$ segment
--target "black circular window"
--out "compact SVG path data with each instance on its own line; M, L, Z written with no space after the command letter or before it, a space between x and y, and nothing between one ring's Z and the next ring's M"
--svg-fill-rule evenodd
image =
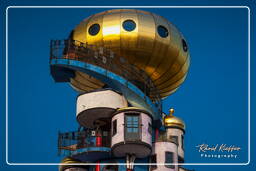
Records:
M98 34L98 33L100 30L100 25L98 24L94 24L92 25L91 25L88 31L90 35L94 36L94 35Z
M160 26L157 27L157 29L159 36L163 37L161 38L166 38L168 35L168 31L166 27L160 25Z
M128 31L133 31L136 27L136 23L132 20L127 20L125 21L124 21L122 25L125 30Z
M182 38L182 43L183 49L186 53L188 49L188 47L186 41L183 39Z

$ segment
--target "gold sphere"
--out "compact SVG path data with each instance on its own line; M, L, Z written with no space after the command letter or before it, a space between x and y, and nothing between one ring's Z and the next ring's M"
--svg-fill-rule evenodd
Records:
M127 9L115 9L96 14L89 17L82 21L73 31L71 39L76 40L91 45L102 47L113 51L116 56L125 58L130 63L145 71L147 75L149 75L160 92L160 96L163 98L171 94L176 91L178 87L182 84L186 77L190 62L190 57L188 47L185 39L173 24L164 18L153 13L139 10ZM99 81L91 80L91 78L82 78L84 77L89 77L76 71L76 77L71 80L71 84L76 88L82 91L84 90L102 87L102 85Z
M164 122L164 126L167 128L175 127L179 128L183 130L185 130L185 124L183 120L175 116L173 116L174 110L174 109L170 109L170 114L166 116L165 115Z
M173 114L175 111L172 107L169 111L170 115L174 115Z

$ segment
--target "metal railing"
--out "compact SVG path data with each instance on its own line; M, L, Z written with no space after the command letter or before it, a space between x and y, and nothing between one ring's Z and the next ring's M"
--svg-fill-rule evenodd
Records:
M59 132L58 135L58 155L70 155L77 152L75 151L77 150L89 147L110 147L111 140L110 135L110 133L108 132L101 134L96 134L92 135L92 131L88 130L83 130L85 131L77 131L62 133ZM96 142L96 138L100 138L101 140L101 142L99 146Z
M132 83L138 87L142 92L150 98L155 105L160 113L162 108L162 103L159 91L158 90L149 76L142 70L131 64L124 58L117 55L112 51L103 47L86 44L75 40L51 40L50 45L50 59L64 59L81 61L87 63L100 67L119 75L128 81Z

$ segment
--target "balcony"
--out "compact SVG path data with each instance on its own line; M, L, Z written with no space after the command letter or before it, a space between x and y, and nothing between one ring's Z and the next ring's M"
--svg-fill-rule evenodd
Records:
M142 70L132 65L124 58L115 54L111 51L105 48L89 45L78 41L70 40L52 40L50 46L50 58L51 74L56 82L69 82L70 78L74 77L74 71L80 71L91 76L96 79L106 84L110 87L122 93L129 102L131 104L136 107L144 108L151 113L153 113L154 120L158 120L162 118L159 114L162 110L162 104L160 95L158 90L148 75Z
M93 130L86 130L84 131L76 131L72 132L60 133L58 135L58 155L70 156L83 162L92 162L110 157L111 153L110 142L111 144L111 139L110 132L106 131L99 131L97 132Z

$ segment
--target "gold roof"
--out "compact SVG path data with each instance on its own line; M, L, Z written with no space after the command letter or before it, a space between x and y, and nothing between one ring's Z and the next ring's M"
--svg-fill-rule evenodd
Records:
M61 162L63 164L68 164L77 163L81 163L81 162L70 157L68 157L64 158Z
M136 107L123 107L125 108L121 108L117 109L117 111L130 110L144 110L144 109Z
M115 9L96 14L89 17L84 20L73 30L72 39L85 43L109 49L118 57L122 57L132 64L133 64L140 69L144 70L150 77L160 92L161 97L165 97L176 91L178 87L182 84L186 77L190 62L190 56L185 39L175 26L169 22L169 21L162 17L153 13L139 10L127 9ZM87 76L77 73L76 76L71 83L76 89L85 90L103 86L100 82L92 79L84 78L85 82L82 79ZM132 21L136 26L129 31L125 30L124 21ZM96 30L96 34L91 34L91 33ZM162 31L162 37L158 30ZM90 82L90 85L86 85Z
M165 117L164 119L164 123L165 127L177 127L183 130L185 130L185 124L183 120L177 117L173 116L174 110L175 109L170 109L170 114Z
M68 168L72 167L72 164L77 164L81 163L81 162L70 157L67 157L63 159L60 164L69 164L67 165L59 165L59 171L63 171L67 169ZM83 165L78 165L80 166L76 166L79 167L83 167Z

